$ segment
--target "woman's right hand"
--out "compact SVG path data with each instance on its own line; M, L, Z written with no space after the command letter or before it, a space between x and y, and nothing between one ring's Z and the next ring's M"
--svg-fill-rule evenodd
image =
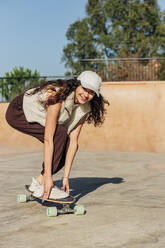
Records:
M48 199L52 188L53 188L54 184L53 181L52 176L44 176L44 183L43 187L44 185L43 197L43 201Z

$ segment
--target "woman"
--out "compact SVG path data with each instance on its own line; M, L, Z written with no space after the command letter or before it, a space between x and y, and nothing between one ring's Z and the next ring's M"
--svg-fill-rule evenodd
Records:
M6 120L12 127L24 133L35 137L44 143L44 156L43 169L39 177L35 179L33 178L29 189L33 194L34 196L43 197L43 201L49 198L53 199L66 198L69 194L69 176L73 160L78 148L78 138L82 127L85 121L89 123L93 122L94 125L97 126L103 123L105 111L104 103L109 103L104 100L100 93L101 79L94 71L83 71L77 79L63 80L48 81L27 91L23 94L17 97L10 103L6 113ZM58 172L64 165L63 190L60 189L55 186L54 187L52 175Z

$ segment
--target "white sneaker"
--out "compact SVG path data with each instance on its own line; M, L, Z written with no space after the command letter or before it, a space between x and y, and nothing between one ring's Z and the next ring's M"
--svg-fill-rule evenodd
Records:
M35 190L40 184L33 176L32 181L32 182L30 186L29 187L29 191L34 192Z
M49 194L49 199L53 199L56 200L68 197L69 195L64 191L60 189L56 186L54 186L51 191L50 196ZM38 185L40 186L37 186L33 194L34 198L35 197L41 198L43 195L43 185Z
M38 185L35 189L34 193L33 191L33 196L38 198L42 197L43 193L43 185Z
M54 186L51 191L49 198L50 199L60 199L65 198L69 196L64 190L62 190L56 186Z

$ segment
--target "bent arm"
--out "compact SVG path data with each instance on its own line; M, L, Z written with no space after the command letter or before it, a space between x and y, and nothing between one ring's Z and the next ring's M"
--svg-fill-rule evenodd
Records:
M69 178L70 173L72 164L73 161L75 156L78 149L78 138L83 125L86 119L86 117L84 117L80 124L70 133L69 138L69 143L66 155L64 170L64 178Z

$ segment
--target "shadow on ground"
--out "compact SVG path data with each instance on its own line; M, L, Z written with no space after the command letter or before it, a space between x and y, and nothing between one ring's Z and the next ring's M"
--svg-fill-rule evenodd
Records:
M95 191L97 188L102 186L103 185L111 183L114 184L119 184L124 182L124 179L119 177L110 178L106 178L90 177L81 177L79 178L74 178L70 179L70 181L71 195L75 197L77 201L81 198L88 194L89 193ZM55 182L56 184L59 182Z

